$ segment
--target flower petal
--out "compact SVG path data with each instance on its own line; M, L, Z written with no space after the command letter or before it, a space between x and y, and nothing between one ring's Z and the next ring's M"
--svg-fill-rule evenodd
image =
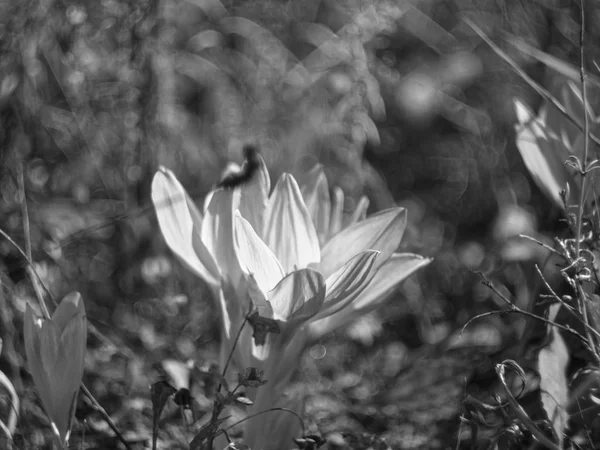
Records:
M217 285L220 274L213 257L200 239L200 228L203 219L202 215L179 182L170 170L162 168L156 174L152 183L152 199L162 233L167 244L176 255L194 272L210 284Z
M362 196L356 206L351 216L349 217L348 221L344 223L344 229L352 225L365 219L370 202L366 196Z
M247 275L252 275L261 291L265 294L276 286L285 274L279 262L273 253L259 237L249 222L242 217L239 211L235 211L234 235L234 247L242 271Z
M288 174L283 174L279 180L269 201L267 208L265 227L265 242L274 252L281 264L286 274L295 270L307 267L311 263L318 263L320 259L320 248L318 238L312 220L304 202L298 186L294 178Z
M268 198L270 190L270 179L268 170L262 156L256 155L260 165L249 181L235 189L239 192L239 203L236 208L240 210L243 217L249 222L260 237L264 240L264 233L263 235L266 208L268 203Z
M417 270L429 264L433 260L415 254L405 253L395 253L389 259L377 272L360 296L345 308L332 315L309 323L308 332L311 339L318 339L332 331L373 310L380 306L398 286L401 282Z
M67 324L60 337L60 342L59 346L61 355L57 361L51 374L51 382L53 390L55 413L55 422L64 440L70 428L73 403L78 392L83 374L87 329L85 315L79 314Z
M47 374L43 367L40 349L41 345L40 338L41 327L37 318L35 317L31 306L27 303L24 319L24 340L28 369L31 374L37 391L45 411L49 414L53 407L52 398L52 393Z
M375 262L380 252L373 250L368 250L357 255L348 262L326 280L327 292L325 302L321 311L315 318L315 320L334 314L356 299L370 282L375 273Z
M63 298L52 316L52 320L61 331L64 330L69 321L78 314L81 314L85 315L85 311L83 301L79 292L74 291L68 294Z
M282 279L273 290L268 293L268 298L273 310L273 319L285 322L292 320L295 322L303 322L314 316L319 310L325 298L325 283L321 274L311 269L302 269L291 273Z
M538 121L533 112L525 105L515 98L514 102L519 122L515 127L517 147L526 166L536 183L545 194L559 208L564 209L564 204L559 192L565 188L569 182L572 198L579 198L579 185L570 173L570 168L564 163L571 154L558 137L550 135L547 129Z
M399 245L406 226L406 209L399 207L395 207L378 213L341 231L330 240L322 251L322 259L318 269L327 278L336 271L345 263L358 254L366 250L377 250L381 252L377 262L377 267L385 263Z
M69 322L61 334L61 346L65 349L65 353L68 357L69 369L69 376L73 381L74 390L77 390L81 381L83 374L87 340L87 322L85 314L79 313Z
M333 190L333 201L330 222L327 240L328 241L334 236L338 234L342 230L343 216L343 211L345 198L344 193L342 189L336 186Z
M312 218L321 246L323 246L328 238L330 217L331 217L331 204L328 183L323 168L322 164L318 164L312 169L307 174L301 185L301 192L308 211Z
M221 189L214 192L209 203L204 212L204 218L201 225L201 242L205 245L209 252L214 258L222 276L228 278L236 286L241 276L239 265L236 257L233 244L233 212L234 192L231 190L225 190Z
M49 418L56 426L61 435L64 439L68 426L68 419L65 417L63 404L65 395L65 380L68 380L68 358L62 346L60 337L61 331L56 324L49 320L45 320L40 331L40 346L41 364L46 376L51 391L47 394L49 402L44 404L44 408Z
M263 291L258 284L254 275L250 274L247 278L247 284L248 294L251 300L259 315L264 318L273 319L274 315L273 308L267 298L268 294Z

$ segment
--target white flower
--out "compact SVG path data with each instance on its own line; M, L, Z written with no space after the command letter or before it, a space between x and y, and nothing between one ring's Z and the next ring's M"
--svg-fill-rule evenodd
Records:
M320 169L316 169L314 188L306 187L303 195L295 179L290 174L283 174L270 194L270 178L261 157L259 170L252 179L232 191L216 190L209 195L203 215L198 211L172 173L164 168L155 175L152 193L161 229L168 245L197 274L217 288L224 319L224 347L228 352L234 344L231 337L239 330L251 305L261 317L275 321L281 332L268 334L264 343L258 346L249 327L244 328L233 355L238 368L257 367L264 371L268 385L247 393L255 402L250 413L281 405L281 394L295 371L306 343L376 307L407 276L430 261L417 255L395 253L406 225L406 211L402 208L392 208L364 219L367 203L362 201L355 215L345 224L342 220L343 195L338 189L332 211L326 179ZM248 422L244 441L255 449L277 449L289 443L291 428L273 430L268 421L270 414Z
M326 244L334 237L339 234L336 240L341 243L354 240L356 234L362 233L369 234L384 226L383 223L356 224L365 219L369 201L365 196L361 198L353 212L346 219L343 214L344 202L344 192L336 187L333 191L333 203L330 198L328 183L322 165L318 164L309 172L301 187L302 194L311 215L322 245ZM379 307L384 302L403 280L420 268L430 263L431 259L410 253L393 253L386 259L379 257L378 262L379 267L368 285L352 303L335 314L320 320L313 321L308 328L308 333L313 341ZM404 220L397 229L397 239L389 244L388 250L395 250L402 236L406 224ZM330 245L331 253L336 253L335 247ZM398 224L391 223L392 227Z

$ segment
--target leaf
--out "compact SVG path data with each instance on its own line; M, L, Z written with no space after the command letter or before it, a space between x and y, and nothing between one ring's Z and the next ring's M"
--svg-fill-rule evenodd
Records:
M542 405L552 425L557 437L559 446L562 448L564 437L564 431L567 425L568 418L567 407L569 392L566 371L569 361L569 354L568 349L562 336L556 327L549 325L552 341L538 353L538 368L540 375L540 385ZM553 321L562 305L557 303L550 306L549 311L549 319Z
M165 381L160 381L155 383L151 387L151 399L153 407L153 423L152 448L156 449L158 429L158 424L163 410L168 398L178 391Z
M254 331L253 336L256 346L261 346L265 344L268 333L273 333L280 334L280 328L275 320L262 317L257 313L255 313L249 317L248 322L252 327Z

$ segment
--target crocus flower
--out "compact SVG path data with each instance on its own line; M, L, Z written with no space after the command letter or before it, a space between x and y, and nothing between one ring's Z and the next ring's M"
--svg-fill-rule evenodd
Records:
M316 340L336 329L347 324L356 318L375 310L387 300L401 282L417 270L429 264L431 260L412 253L398 253L394 252L387 261L383 262L368 285L354 301L345 308L330 316L319 320L312 321L307 330L311 340ZM360 226L346 230L365 219L369 202L367 198L363 196L351 214L344 216L344 194L342 190L334 187L332 199L330 198L328 182L322 165L317 164L307 175L301 188L304 199L312 218L320 240L322 247L336 235L341 234L336 240L340 243L351 240L357 228L359 233L368 232ZM404 222L397 232L401 235L404 230Z
M27 364L45 412L50 420L53 431L61 447L66 447L69 437L75 402L83 374L87 332L87 325L83 301L79 293L73 292L64 298L55 311L51 319L42 319L35 317L32 308L27 304L24 321L24 333Z
M244 309L251 304L261 317L276 322L280 333L269 333L262 342L252 339L252 330L244 329L235 350L237 367L257 367L264 372L269 384L257 390L249 389L247 395L256 402L249 412L253 413L281 405L283 391L296 369L302 352L308 341L374 307L406 276L430 261L417 255L394 253L399 244L406 225L406 211L402 208L392 208L363 220L367 206L361 206L358 213L345 223L341 219L340 193L331 213L327 185L319 174L319 187L312 194L307 191L308 207L297 183L291 175L283 174L270 195L270 181L264 161L260 160L260 167L255 177L232 191L215 191L208 196L204 218L187 198L185 192L172 173L165 169L158 172L153 183L153 198L162 231L170 248L210 284L211 280L203 276L213 262L219 268L210 274L221 279L219 293L227 336L242 325ZM262 420L247 421L245 442L255 449L277 449L289 444L291 428L285 427L271 428L265 414ZM178 202L179 207L158 208L164 204L174 205L176 198L187 200ZM192 252L191 248L210 249L206 253ZM206 262L201 269L198 262Z

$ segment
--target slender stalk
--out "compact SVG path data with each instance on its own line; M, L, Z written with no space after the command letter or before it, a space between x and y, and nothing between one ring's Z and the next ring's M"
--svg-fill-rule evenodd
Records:
M23 229L25 244L24 256L28 262L27 273L31 280L41 310L45 318L51 318L43 296L40 291L39 283L35 281L40 281L42 280L33 276L32 261L33 263L30 230L30 226L26 196L22 161L17 166L17 180L20 198L21 213L23 225ZM56 307L56 302L54 306Z
M20 196L21 213L22 217L25 243L25 252L30 260L32 260L32 253L30 233L30 227L28 211L25 188L23 169L22 162L17 165L18 174L17 179Z
M581 175L582 181L579 199L576 227L576 257L579 257L582 226L582 222L584 210L585 195L588 169L589 139L588 131L589 129L589 118L587 110L587 98L585 60L585 5L584 0L581 0L581 20L580 43L580 72L582 99L584 114L584 121L583 128L584 138L583 155L581 163L582 167Z
M581 24L580 33L580 73L582 100L584 117L583 130L584 137L583 154L581 164L582 168L581 173L581 186L578 205L576 225L575 245L576 249L576 258L579 258L581 247L581 242L582 226L589 169L588 165L589 147L589 119L587 97L587 85L586 81L587 75L585 67L585 32L586 28L585 7L585 0L580 0L580 20ZM578 287L578 293L579 307L583 320L584 324L589 325L589 321L587 311L587 298L581 281L577 279ZM593 353L597 361L600 361L600 357L595 342L587 325L585 328L587 338Z
M304 422L301 416L296 412L288 408L282 407L273 407L275 408L270 408L266 410L261 411L241 419L227 427L227 431L249 420L261 415L265 414L269 412L277 411L281 411L286 412L292 414L297 417L300 422L302 429L302 434L305 435L305 427Z
M235 338L227 360L222 372L222 376L225 377L228 367L231 361L236 347L240 337L243 329L248 321L251 311L244 317L244 320L239 328ZM220 392L221 386L220 383L217 392Z

